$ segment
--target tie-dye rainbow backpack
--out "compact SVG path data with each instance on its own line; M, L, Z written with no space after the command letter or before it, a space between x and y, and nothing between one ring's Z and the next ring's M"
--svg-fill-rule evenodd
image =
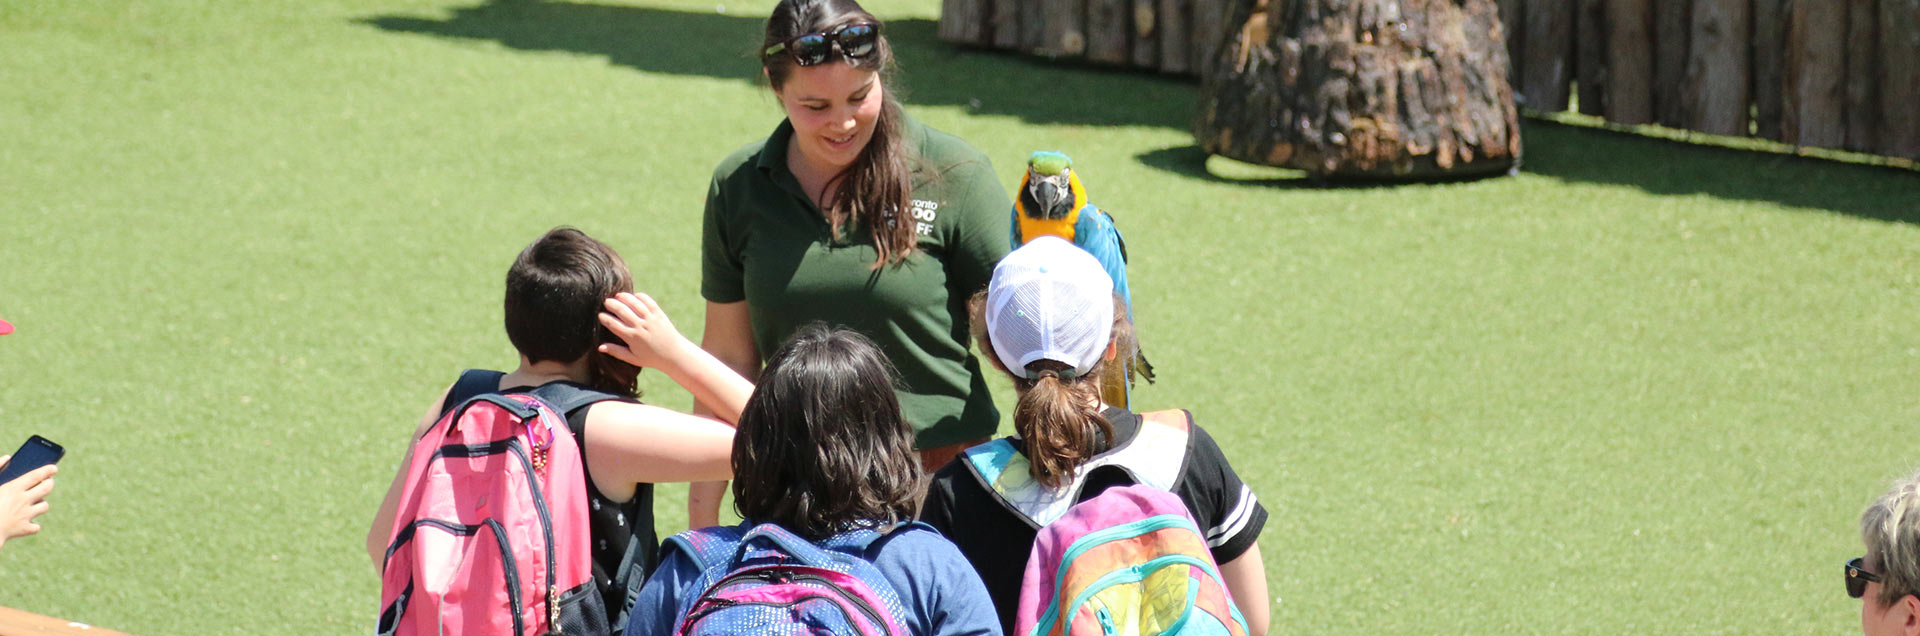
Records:
M1182 470L1190 420L1180 410L1145 413L1140 433L1125 447L1111 451L1080 467L1067 485L1051 489L1029 477L1027 459L1003 439L967 451L968 465L1003 505L1039 529L1025 568L1013 636L1168 635L1246 636L1246 622L1234 605L1202 533L1181 500L1169 491Z

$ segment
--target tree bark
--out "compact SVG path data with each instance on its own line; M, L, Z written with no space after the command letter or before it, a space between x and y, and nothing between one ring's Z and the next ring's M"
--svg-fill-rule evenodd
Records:
M1204 150L1247 162L1301 169L1317 176L1420 179L1475 175L1510 170L1522 154L1517 112L1508 78L1508 57L1498 10L1493 0L1242 0L1235 6L1224 41L1203 79L1203 102L1194 131Z

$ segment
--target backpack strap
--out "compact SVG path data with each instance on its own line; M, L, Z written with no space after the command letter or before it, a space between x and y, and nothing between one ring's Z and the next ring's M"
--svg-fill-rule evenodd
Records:
M820 544L828 549L849 554L873 561L884 545L897 537L916 532L931 532L939 536L938 531L928 524L916 520L896 524L880 528L857 530L836 535L825 540Z
M1077 467L1067 483L1057 488L1050 488L1031 478L1030 461L1006 438L973 447L964 452L965 464L980 483L1002 506L1013 512L1031 527L1038 529L1058 519L1070 506L1111 486L1129 483L1146 485L1171 492L1183 472L1190 433L1191 416L1184 410L1174 409L1141 414L1142 424L1138 433L1124 446L1110 450Z
M623 399L620 396L570 382L548 382L536 388L530 392L555 407L557 411L568 416L570 423L575 412L598 402ZM574 430L578 437L583 431Z
M1174 429L1184 434L1190 431L1192 424L1192 417L1190 412L1184 409L1167 409L1142 413L1143 422L1156 424Z
M507 374L499 371L476 369L469 369L464 371L446 395L442 404L440 415L443 418L454 409L471 398L481 395L499 391L499 381Z
M665 562L668 551L678 551L687 555L702 572L710 571L717 567L723 570L730 568L756 544L763 543L778 546L790 554L801 555L821 550L825 550L847 554L871 561L874 554L893 538L912 532L931 532L937 535L938 531L923 522L913 521L881 529L861 529L840 533L817 543L808 541L774 524L719 526L688 530L668 538L663 544L661 562Z

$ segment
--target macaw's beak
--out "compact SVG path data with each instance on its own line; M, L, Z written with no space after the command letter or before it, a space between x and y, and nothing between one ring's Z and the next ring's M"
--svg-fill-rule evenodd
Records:
M1073 199L1067 175L1063 174L1036 178L1031 181L1028 189L1039 208L1036 212L1039 218L1052 219L1066 218L1071 211Z

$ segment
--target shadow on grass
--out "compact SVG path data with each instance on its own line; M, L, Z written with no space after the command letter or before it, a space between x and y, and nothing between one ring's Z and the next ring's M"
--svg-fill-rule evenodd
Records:
M1569 181L1629 186L1660 195L1705 195L1723 199L1771 202L1788 206L1826 210L1857 217L1910 224L1920 223L1920 173L1910 170L1691 143L1624 132L1529 119L1522 124L1526 150L1523 172Z
M1228 162L1223 158L1214 158L1197 145L1189 145L1159 149L1138 154L1134 158L1145 166L1198 180L1217 183L1280 188L1333 189L1372 189L1427 184L1467 183L1504 175L1504 172L1489 174L1484 173L1448 178L1431 178L1420 180L1397 180L1373 178L1314 177L1303 171L1255 166L1244 164L1243 172L1258 173L1254 176L1238 177L1211 169L1209 162Z
M1911 171L1700 145L1529 119L1522 124L1526 148L1524 172L1570 181L1624 185L1663 195L1699 194L1726 199L1764 201L1902 223L1920 223L1920 175ZM959 107L974 115L1009 116L1037 125L1142 126L1187 130L1195 110L1197 85L1190 80L1070 63L1055 63L1015 54L958 47L937 40L935 20L903 19L887 22L887 32L904 69L896 82L909 105ZM612 64L649 73L701 76L761 83L754 52L765 16L539 0L496 0L457 10L443 20L400 15L363 18L360 22L388 31L494 42L516 50L565 52L606 57ZM1399 185L1391 182L1319 180L1308 178L1234 178L1210 172L1207 157L1195 146L1153 150L1135 157L1144 165L1173 174L1206 181L1266 187L1307 188L1372 188Z
M1522 172L1573 182L1629 186L1658 195L1703 195L1723 199L1769 202L1787 206L1825 210L1857 217L1920 225L1920 172L1896 167L1859 164L1672 140L1619 131L1528 119L1521 123L1526 147ZM1423 183L1461 183L1493 176L1411 182L1324 179L1287 175L1280 169L1241 170L1257 176L1237 178L1210 168L1210 157L1196 145L1153 150L1135 156L1142 164L1162 171L1207 182L1278 188L1370 188Z
M1160 126L1185 129L1193 111L1195 85L1191 81L1120 70L1109 70L956 47L937 40L935 20L900 18L886 23L886 32L903 69L897 79L904 101L910 105L962 107L972 114L1012 116L1031 123L1097 126ZM603 56L612 64L650 73L704 76L762 84L755 51L766 15L679 11L656 8L531 0L494 0L481 5L458 9L445 19L398 16L363 17L359 22L390 31L494 42L519 51L557 51Z

